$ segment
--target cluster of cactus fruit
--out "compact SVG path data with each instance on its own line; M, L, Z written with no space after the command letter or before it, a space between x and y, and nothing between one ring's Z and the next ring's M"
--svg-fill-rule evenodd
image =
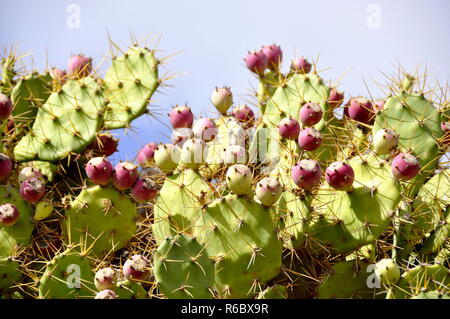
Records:
M171 143L147 143L134 160L112 164L108 157L117 151L117 142L110 130L130 127L131 121L144 114L154 112L148 106L154 92L165 82L158 76L158 61L154 51L136 44L124 52L117 49L103 78L93 69L93 60L82 55L71 56L67 72L54 67L45 73L20 74L16 70L20 57L10 53L3 58L0 103L0 292L2 298L95 298L99 299L164 298L449 298L450 170L442 159L450 144L450 104L443 91L440 97L421 86L420 77L405 74L388 84L389 92L382 98L347 97L320 77L315 66L303 57L293 60L288 73L281 72L282 49L270 44L245 56L245 64L258 80L258 90L254 92L256 113L247 105L233 105L233 95L229 87L215 88L210 99L218 113L216 118L196 117L187 105L173 107L168 115L173 131Z

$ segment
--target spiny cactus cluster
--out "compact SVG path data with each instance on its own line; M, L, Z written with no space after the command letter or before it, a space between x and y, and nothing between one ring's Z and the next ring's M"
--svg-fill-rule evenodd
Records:
M67 72L53 67L44 73L19 74L16 68L20 58L11 53L3 58L0 103L1 145L0 168L0 290L2 298L94 298L98 299L171 298L448 298L450 282L449 257L450 171L442 159L449 146L449 102L443 89L439 92L425 88L419 75L412 76L403 72L389 83L387 95L381 98L349 97L319 77L316 65L303 57L293 60L287 73L281 71L283 56L280 46L270 45L247 55L243 61L259 82L254 98L255 111L247 104L235 105L230 87L215 88L210 99L218 112L216 117L195 117L188 105L177 105L167 114L173 130L171 143L148 142L136 156L135 161L113 163L107 158L116 151L118 142L109 130L129 127L135 118L154 111L147 107L156 89L165 83L158 73L159 60L154 51L135 44L124 52L116 51L104 78L94 71L93 60L82 55L71 56Z

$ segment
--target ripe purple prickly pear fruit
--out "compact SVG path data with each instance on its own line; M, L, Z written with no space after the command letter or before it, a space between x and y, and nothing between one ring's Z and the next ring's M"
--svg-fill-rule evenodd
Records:
M26 201L30 203L34 203L39 201L45 194L45 186L42 179L38 178L33 178L23 182L20 186L20 194L22 198Z
M215 89L212 94L211 99L212 103L221 114L225 115L230 106L232 105L233 101L233 96L231 91L229 87L225 87L221 88L215 88Z
M374 112L372 103L368 99L359 97L360 98L354 98L350 99L344 111L345 115L356 121L366 124L369 124L374 118Z
M89 179L96 184L101 185L106 185L110 182L112 175L113 170L112 165L109 160L104 157L95 157L88 162L86 166L86 173Z
M246 105L242 105L234 107L232 111L232 114L236 120L249 126L253 125L253 122L255 118L255 115L252 109L245 104Z
M282 187L277 179L273 177L266 177L257 183L255 194L256 196L263 206L270 206L276 202L280 197L282 193Z
M55 80L63 84L67 79L67 75L66 71L58 68L53 67L55 68L52 68L50 72L49 72L51 77Z
M299 115L299 117L302 123L306 126L312 126L318 123L321 119L323 114L321 106L315 103L309 102L305 104L304 104L300 110Z
M152 142L147 144L138 152L137 159L136 159L139 165L144 166L150 164L154 157L154 152L157 148L157 144Z
M103 268L98 270L95 275L94 279L94 283L96 287L99 291L103 290L112 289L115 287L116 281L116 273L114 269L107 267L108 268Z
M332 108L336 108L340 106L343 103L344 99L344 94L334 88L333 87L330 91L328 99L328 103Z
M140 281L146 281L150 275L150 264L149 260L145 257L141 255L133 255L124 263L123 268L123 274L125 278L129 280L132 279Z
M168 115L169 115L169 120L171 124L174 129L181 128L191 128L193 123L194 117L194 116L191 110L188 106L184 105L185 106L179 106L177 105L172 109Z
M420 165L416 157L409 153L399 153L393 160L391 166L391 170L394 177L398 180L406 181L416 177L420 170Z
M6 120L11 114L12 113L13 105L11 101L8 96L4 95L5 94L0 93L0 121Z
M19 217L20 213L16 206L12 204L8 203L4 203L6 204L0 205L0 225L2 226L6 226L6 227L14 225L17 221Z
M328 184L334 188L338 190L346 190L350 189L354 181L354 172L351 166L344 162L336 161L329 165L326 170L325 174L325 178Z
M131 188L137 180L138 176L137 166L129 161L120 162L115 165L112 176L114 186L119 190L125 190Z
M205 162L207 146L204 140L198 138L194 138L186 141L183 146L181 152L181 160L186 168L197 169Z
M109 289L106 289L101 291L96 294L95 299L117 299L118 297L118 296L114 291Z
M306 128L300 131L298 138L298 143L300 147L304 150L309 151L313 151L320 147L321 143L322 143L322 139L321 135L319 131L315 129L310 127L306 127Z
M11 173L13 165L12 161L9 156L5 155L7 154L0 153L0 181L4 181L4 180L8 179Z
M26 180L34 178L43 178L43 176L41 172L38 168L33 168L35 167L27 166L29 167L24 167L20 172L18 178L19 183L21 183L25 181Z
M388 285L395 285L398 281L400 278L401 272L400 274L400 269L396 263L391 259L386 258L381 260L375 264L374 272L376 276L383 284Z
M399 139L399 135L395 130L389 129L379 129L374 135L373 139L374 151L379 155L387 154L398 145Z
M269 62L266 56L262 50L259 51L249 52L247 56L244 59L245 62L248 69L253 72L260 76L263 76L265 70L268 66Z
M311 71L312 65L303 57L302 57L292 60L290 68L291 68L291 71L297 72L305 74L309 73Z
M245 148L239 145L231 145L225 149L223 155L223 162L226 164L231 164L244 163L246 160L246 152Z
M292 169L291 174L293 180L296 185L306 190L310 190L319 183L322 175L322 171L320 166L318 162L314 160L308 159L303 159L298 162Z
M300 126L297 120L291 117L287 118L283 118L280 122L279 125L279 133L281 137L286 139L295 140L298 138L300 131Z
M282 51L280 46L273 44L274 45L269 45L263 46L262 51L267 58L268 62L268 68L272 70L277 70L279 67L281 63L283 55Z
M247 194L251 190L253 175L250 169L246 165L240 164L236 164L228 168L226 175L226 181L229 188L232 192L238 195L242 195Z
M92 58L87 57L83 55L77 54L79 55L74 55L70 57L68 65L68 71L76 78L82 78L88 76L92 71Z
M207 142L211 141L212 140L217 136L218 132L218 131L217 127L212 119L208 118L199 118L194 124L192 129L194 137L201 139Z
M94 153L95 156L104 156L106 157L111 155L115 152L117 151L118 141L118 139L115 139L111 134L105 133L103 133L98 135L94 141L88 146L88 149L92 149Z
M140 203L148 202L151 201L157 196L159 189L158 185L152 180L149 178L145 178L141 179L138 179L134 185L132 189L132 195L135 200Z

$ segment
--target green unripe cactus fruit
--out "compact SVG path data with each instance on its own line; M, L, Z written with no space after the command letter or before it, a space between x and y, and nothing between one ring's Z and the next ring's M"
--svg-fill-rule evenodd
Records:
M391 259L381 259L375 266L375 270L374 270L377 277L383 284L388 285L395 285L398 281L400 278L400 269L396 263Z
M248 194L251 189L253 177L251 170L246 166L242 164L236 164L228 168L226 175L226 181L229 188L233 193L240 195Z

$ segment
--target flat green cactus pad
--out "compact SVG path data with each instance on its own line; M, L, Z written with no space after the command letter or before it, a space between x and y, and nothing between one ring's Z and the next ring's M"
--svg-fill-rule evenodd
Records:
M50 95L52 90L51 86L52 80L50 74L47 73L43 74L31 74L21 79L14 87L11 93L11 97L14 107L12 114L14 117L15 124L18 126L22 124L26 126L31 126L33 123L40 106L42 106Z
M136 210L136 204L127 197L117 191L113 188L103 188L99 186L84 189L72 203L70 208L65 213L63 228L63 237L70 243L76 244L80 243L84 249L90 248L90 253L98 257L102 257L109 253L114 252L124 247L132 237L136 231L137 227L136 222L137 215Z
M19 263L11 258L0 258L0 291L4 291L11 287L22 278L22 273L19 267L20 267Z
M170 299L209 299L213 297L212 292L212 287L214 286L215 272L213 261L209 259L204 246L198 242L196 238L190 237L183 235L178 235L174 237L167 237L161 244L155 252L153 259L155 277L161 291Z
M118 296L118 299L147 299L147 293L140 283L132 281L126 280L117 283L116 288L115 286L114 290Z
M324 182L312 204L318 214L317 220L313 221L309 234L321 247L328 247L340 252L348 252L364 245L371 244L389 225L395 209L401 198L399 186L392 176L390 170L390 165L374 155L370 154L356 157L348 161L355 173L355 180L353 184L353 191L349 192L334 190Z
M368 287L368 282L370 282L369 276L372 272L367 272L367 268L368 264L362 262L350 261L343 261L345 262L340 262L334 265L330 274L323 280L318 289L318 299L344 299L353 298L358 299L362 298L364 299L376 297L377 289Z
M449 293L450 281L450 270L441 264L436 264L432 265L419 265L403 273L400 280L394 288L389 291L387 298L394 299L403 299L418 295L424 289L431 291L444 289L444 293Z
M94 274L92 271L88 260L73 249L69 249L53 258L49 263L39 282L38 291L39 289L39 298L44 299L80 299L93 298L96 293L94 283Z
M0 225L0 258L5 258L14 255L15 250L21 246L27 245L30 241L32 232L34 227L32 220L33 212L29 206L20 196L17 190L9 186L0 186L0 205L7 203L10 203L16 206L20 213L18 221L12 226L6 227Z
M112 65L108 70L104 79L105 85L105 97L110 101L105 116L105 130L128 127L131 121L146 112L151 97L159 85L158 76L158 62L154 55L154 52L146 49L135 47L131 47L124 55L113 59Z
M104 100L101 88L94 79L89 76L80 80L71 80L67 81L59 92L55 92L50 95L45 104L40 107L36 116L36 119L29 133L22 138L16 146L14 150L15 159L20 162L33 160L56 161L67 156L73 152L80 152L86 148L93 140L102 123L102 110L104 106Z
M282 247L277 235L274 224L271 218L269 209L263 207L251 199L230 194L213 202L206 208L196 224L194 233L205 245L207 253L216 260L216 283L224 297L237 298L250 298L256 293L255 288L280 273Z
M154 222L152 229L157 244L161 243L165 237L174 235L178 232L192 233L191 227L195 222L201 213L201 208L206 202L210 193L210 188L198 173L191 170L185 170L177 174L167 176L154 206Z
M444 134L440 128L441 117L440 114L433 104L421 95L404 92L387 100L382 111L377 114L372 132L373 134L383 128L394 129L399 135L399 146L402 151L406 151L411 150L418 159L421 166L421 174L411 181L413 185L419 186L426 178L435 169L439 159L439 147L436 140ZM418 186L412 188L418 191Z
M409 299L450 299L450 295L448 293L444 293L440 291L436 290L435 291L431 291L421 292L419 294L412 297Z

